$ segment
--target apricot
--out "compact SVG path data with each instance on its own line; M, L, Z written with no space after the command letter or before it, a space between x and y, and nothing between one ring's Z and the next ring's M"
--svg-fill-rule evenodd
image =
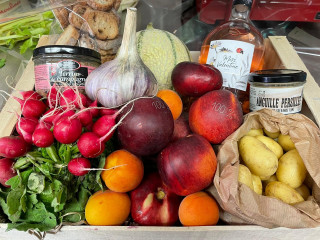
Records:
M93 194L89 199L86 205L85 210L85 218L89 225L107 226L110 225L119 225L123 224L128 217L130 213L131 201L127 193L120 193L114 192L110 190L104 191L99 191Z
M214 198L204 191L200 191L189 195L184 198L180 204L179 209L179 219L182 225L187 226L203 226L216 225L219 219L219 208L217 203Z
M128 192L136 188L141 182L144 175L144 166L142 161L138 157L126 150L122 149L121 150L117 150L111 153L106 159L105 165L104 167L105 171L102 171L101 176L107 187L111 190L117 192Z

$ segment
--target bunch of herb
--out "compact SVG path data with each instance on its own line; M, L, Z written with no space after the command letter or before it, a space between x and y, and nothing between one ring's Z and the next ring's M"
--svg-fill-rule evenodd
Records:
M29 48L33 50L36 46L39 40L42 35L49 35L52 24L55 18L51 10L46 12L24 18L18 19L0 24L0 46L4 46L10 49L12 49L17 43L21 43L20 48L20 52L21 54L25 53Z
M23 157L18 158L14 165L18 174L5 183L11 187L0 189L0 206L9 219L8 230L15 229L23 231L31 230L40 231L47 231L53 229L64 222L79 222L84 219L84 211L86 203L91 194L104 188L100 177L101 171L91 171L87 175L80 177L75 176L70 173L67 168L67 164L72 158L79 157L79 151L76 144L64 144L57 143L46 148L37 148L27 154ZM105 161L105 156L114 150L112 141L108 141L108 151L106 151L97 159L92 159L92 167L103 168Z

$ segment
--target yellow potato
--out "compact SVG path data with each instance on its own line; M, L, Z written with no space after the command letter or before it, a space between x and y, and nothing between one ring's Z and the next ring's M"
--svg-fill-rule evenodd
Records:
M307 200L310 195L310 191L308 187L306 185L302 184L301 186L295 189L304 199L305 200Z
M245 166L241 164L239 164L239 168L238 181L246 185L253 190L254 190L252 178L252 175L249 169Z
M253 137L261 135L262 137L263 135L263 130L261 129L252 129L245 135L249 136L253 136Z
M274 132L270 132L265 129L263 129L264 133L269 137L273 139L278 138L278 137L280 133L280 131Z
M264 180L263 179L262 183L264 189L266 187L268 183L275 181L279 181L278 180L275 174L273 175L269 178L270 179Z
M266 196L273 197L278 199L288 204L295 204L301 202L305 201L304 200L303 198L297 191L286 184L278 181L275 181L271 182L266 186L265 193Z
M305 166L301 157L296 149L293 149L284 154L279 160L278 168L276 172L277 177L278 181L288 184L290 187L295 188L299 187L304 181L306 177L307 173L307 170Z
M262 195L262 183L260 178L256 175L252 174L253 190L258 194Z
M278 138L278 143L279 143L285 152L289 151L296 148L295 147L295 146L289 135L286 135L280 134Z
M260 141L254 137L250 136L245 136L240 139L239 144L239 152L242 159L245 164L249 169L252 173L258 176L262 179L264 179L272 175L276 172L278 165L278 159L276 155L264 144Z
M275 141L269 137L265 136L256 136L256 138L262 142L273 152L274 152L278 159L283 155L283 150L281 146Z

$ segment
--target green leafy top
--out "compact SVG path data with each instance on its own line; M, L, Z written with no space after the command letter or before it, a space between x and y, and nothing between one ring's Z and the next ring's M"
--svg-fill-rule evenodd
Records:
M54 228L63 221L74 222L80 222L84 217L84 211L86 203L92 193L105 188L100 178L101 171L92 171L81 177L77 177L71 174L67 169L67 165L71 158L79 156L79 151L75 144L61 144L57 143L47 148L42 148L34 149L23 157L18 158L14 165L18 174L5 183L11 187L0 189L0 205L3 211L11 222L8 225L8 230L15 229L25 231L32 229L38 231L46 231ZM99 168L103 168L107 151L97 159L92 159L92 167ZM108 151L113 151L113 146L108 143Z

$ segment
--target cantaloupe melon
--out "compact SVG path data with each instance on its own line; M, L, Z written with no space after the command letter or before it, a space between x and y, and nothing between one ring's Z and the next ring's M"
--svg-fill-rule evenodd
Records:
M137 32L137 48L140 56L142 60L145 64L153 73L158 81L159 89L172 89L171 77L171 73L174 67L179 63L183 61L191 61L190 53L188 49L184 43L176 36L166 31L153 28L152 24L149 24L146 29L141 31Z

